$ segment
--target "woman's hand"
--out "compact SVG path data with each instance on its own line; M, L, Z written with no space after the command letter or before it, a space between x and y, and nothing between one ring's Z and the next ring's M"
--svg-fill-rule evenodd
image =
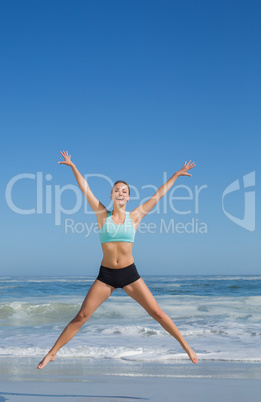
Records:
M71 159L71 155L68 155L68 151L64 152L66 151L62 151L62 153L60 150L60 152L64 159L64 161L59 161L58 164L64 164L68 166L71 166L72 164Z
M186 162L185 162L183 167L177 172L179 176L189 176L191 177L192 175L187 173L188 170L193 168L195 166L195 162L191 162L191 159L188 163Z

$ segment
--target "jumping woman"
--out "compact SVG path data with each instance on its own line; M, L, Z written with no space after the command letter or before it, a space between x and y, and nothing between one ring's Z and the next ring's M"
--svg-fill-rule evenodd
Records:
M82 326L102 303L111 295L116 288L121 288L136 301L170 334L178 341L193 363L198 363L197 355L187 343L170 317L160 309L154 297L137 271L132 254L132 250L135 234L141 221L154 207L173 185L179 176L192 176L186 172L195 166L194 162L185 162L183 167L161 186L150 199L130 212L126 212L126 205L129 200L130 192L128 184L120 179L114 185L111 192L111 198L113 202L113 210L109 211L93 194L88 184L71 160L71 156L64 150L61 154L65 160L57 163L66 165L71 167L78 184L91 207L96 214L103 254L99 274L89 290L78 313L63 331L52 348L36 368L41 369L47 365L49 361L54 361L56 354L66 343L72 339Z

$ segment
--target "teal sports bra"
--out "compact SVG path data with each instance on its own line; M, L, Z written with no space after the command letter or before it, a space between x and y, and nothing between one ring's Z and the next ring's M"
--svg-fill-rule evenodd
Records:
M101 228L99 232L100 238L101 243L112 242L132 242L133 244L136 232L130 217L130 213L126 211L124 223L120 225L114 223L112 219L112 211L109 211L106 220L104 224Z

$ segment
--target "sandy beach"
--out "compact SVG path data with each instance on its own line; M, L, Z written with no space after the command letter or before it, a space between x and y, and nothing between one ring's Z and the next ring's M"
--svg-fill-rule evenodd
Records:
M260 381L256 380L208 379L196 379L144 377L140 378L113 376L90 376L83 382L73 381L68 378L64 378L64 381L25 381L9 381L0 383L0 402L9 401L21 401L25 402L34 401L38 402L51 401L72 401L76 402L85 401L94 401L98 402L111 401L185 401L195 401L202 402L207 401L226 402L244 402L248 401L255 402L259 401Z
M191 401L206 402L212 401L217 402L244 402L248 401L255 402L260 401L260 364L242 364L234 365L215 362L211 364L202 362L197 365L186 363L182 365L150 365L137 366L137 364L116 364L112 362L93 362L75 358L71 363L69 359L59 359L42 370L36 370L37 359L20 358L16 359L8 359L0 358L0 402L9 401L37 402L46 401L63 401L67 402L94 401L101 402L108 401L151 401L155 402L168 401L187 402ZM188 367L192 368L188 374Z

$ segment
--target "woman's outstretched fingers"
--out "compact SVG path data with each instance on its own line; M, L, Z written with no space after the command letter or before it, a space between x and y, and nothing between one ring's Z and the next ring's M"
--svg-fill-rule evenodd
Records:
M71 161L71 155L68 154L68 151L64 152L66 151L60 151L60 154L63 156L64 160L65 161L59 161L58 164L64 164L70 166L71 166L72 162Z

